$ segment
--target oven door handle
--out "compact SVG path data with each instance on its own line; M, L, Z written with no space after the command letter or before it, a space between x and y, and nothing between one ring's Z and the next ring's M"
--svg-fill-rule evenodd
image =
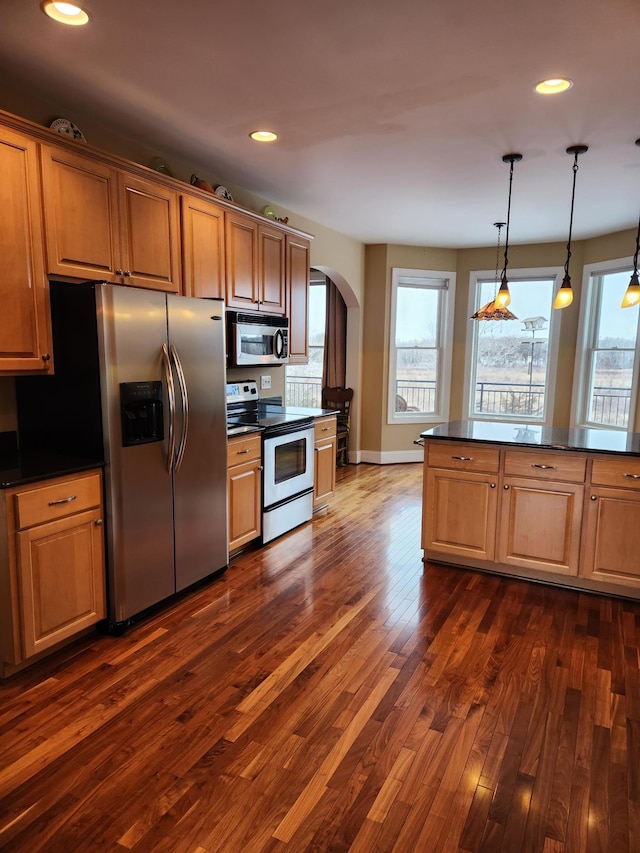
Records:
M162 357L166 383L169 408L168 429L168 440L166 469L169 476L172 472L175 447L175 390L169 353L166 342L162 344Z
M171 344L170 349L170 353L174 363L178 379L180 389L182 408L182 432L176 456L174 471L179 471L182 464L185 452L189 425L189 406L187 386L183 368L177 351L175 345Z

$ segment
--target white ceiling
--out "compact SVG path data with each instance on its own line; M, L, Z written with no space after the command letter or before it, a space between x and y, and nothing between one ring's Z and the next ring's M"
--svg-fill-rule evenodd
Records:
M586 143L590 150L579 158L573 237L578 239L637 226L640 205L640 111L640 2L636 0L397 0L317 0L313 4L300 0L85 0L93 21L84 28L63 27L42 15L38 0L1 0L0 5L0 72L45 94L63 91L67 102L87 104L113 128L156 143L160 152L175 152L211 167L211 174L363 242L458 247L494 244L494 221L506 218L509 166L501 160L507 152L524 154L514 173L511 230L512 243L567 240L573 161L566 146ZM546 98L533 92L536 81L562 75L575 80L572 90ZM267 127L279 133L278 143L260 146L247 138L250 130Z

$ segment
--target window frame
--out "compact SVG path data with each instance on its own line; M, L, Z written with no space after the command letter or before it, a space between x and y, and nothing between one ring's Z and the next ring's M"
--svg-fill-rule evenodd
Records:
M604 276L611 274L628 273L630 278L633 268L633 261L631 256L584 265L574 368L571 414L571 427L578 428L608 430L630 434L640 429L638 411L638 388L640 381L640 309L638 313L638 326L632 372L629 406L629 419L627 427L599 424L588 420L588 409L590 380L589 379L593 356L596 348L592 346L596 329L596 302L599 310L602 294L601 287L594 284L596 280L601 281ZM633 307L625 310L634 311Z
M547 343L547 380L545 396L545 415L543 419L521 414L512 416L504 414L479 415L472 412L472 381L476 375L472 358L475 352L475 324L482 321L468 320L465 349L462 410L470 421L485 421L522 423L548 427L553 421L555 403L556 373L558 358L561 319L557 310L553 310L550 305L550 311ZM509 282L520 281L553 280L552 294L556 293L564 274L563 267L512 268L509 272ZM495 280L495 274L495 270L472 270L469 278L468 315L469 319L480 306L478 298L479 289L477 284Z
M389 363L388 374L387 424L443 423L449 419L449 414L451 391L452 351L455 305L456 271L429 270L393 267L391 271L391 297L388 350ZM436 412L430 413L409 411L405 412L395 412L397 356L396 342L397 296L398 287L404 284L419 288L439 291L441 295L439 314L436 333L437 337L438 367L436 381ZM426 283L431 278L444 282L440 288Z

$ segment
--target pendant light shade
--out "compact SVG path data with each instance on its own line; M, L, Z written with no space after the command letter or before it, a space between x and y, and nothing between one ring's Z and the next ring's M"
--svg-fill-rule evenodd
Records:
M514 164L522 159L522 155L518 153L503 155L503 162L510 163L510 169L508 203L504 257L504 264L501 277L501 283L493 301L486 304L472 315L471 319L480 320L516 320L516 316L507 309L511 301L507 276L510 220L511 200ZM498 280L500 236L501 230L505 223L493 223L498 229L498 240L496 260L496 289Z
M638 272L638 260L640 245L640 219L639 219L634 258L633 259L633 270L630 282L624 295L621 305L622 308L628 308L640 303L640 282ZM637 139L635 144L640 146L640 139Z
M553 305L553 309L561 309L569 306L573 301L573 293L569 271L569 267L571 255L572 226L573 220L576 180L578 168L578 159L579 155L587 151L588 147L584 145L577 145L566 148L566 153L574 155L573 174L573 182L569 230L567 246L567 256L564 267L564 278L561 286L556 295Z

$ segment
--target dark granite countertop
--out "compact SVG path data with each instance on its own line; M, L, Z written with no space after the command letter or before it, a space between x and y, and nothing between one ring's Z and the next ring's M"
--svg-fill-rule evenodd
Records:
M7 488L37 481L102 467L103 461L90 460L42 453L30 453L5 456L0 455L0 488Z
M636 455L640 455L640 434L623 432L618 430L550 427L538 425L491 421L452 421L421 433L421 437L462 441L474 441L508 445L577 451L582 451Z

